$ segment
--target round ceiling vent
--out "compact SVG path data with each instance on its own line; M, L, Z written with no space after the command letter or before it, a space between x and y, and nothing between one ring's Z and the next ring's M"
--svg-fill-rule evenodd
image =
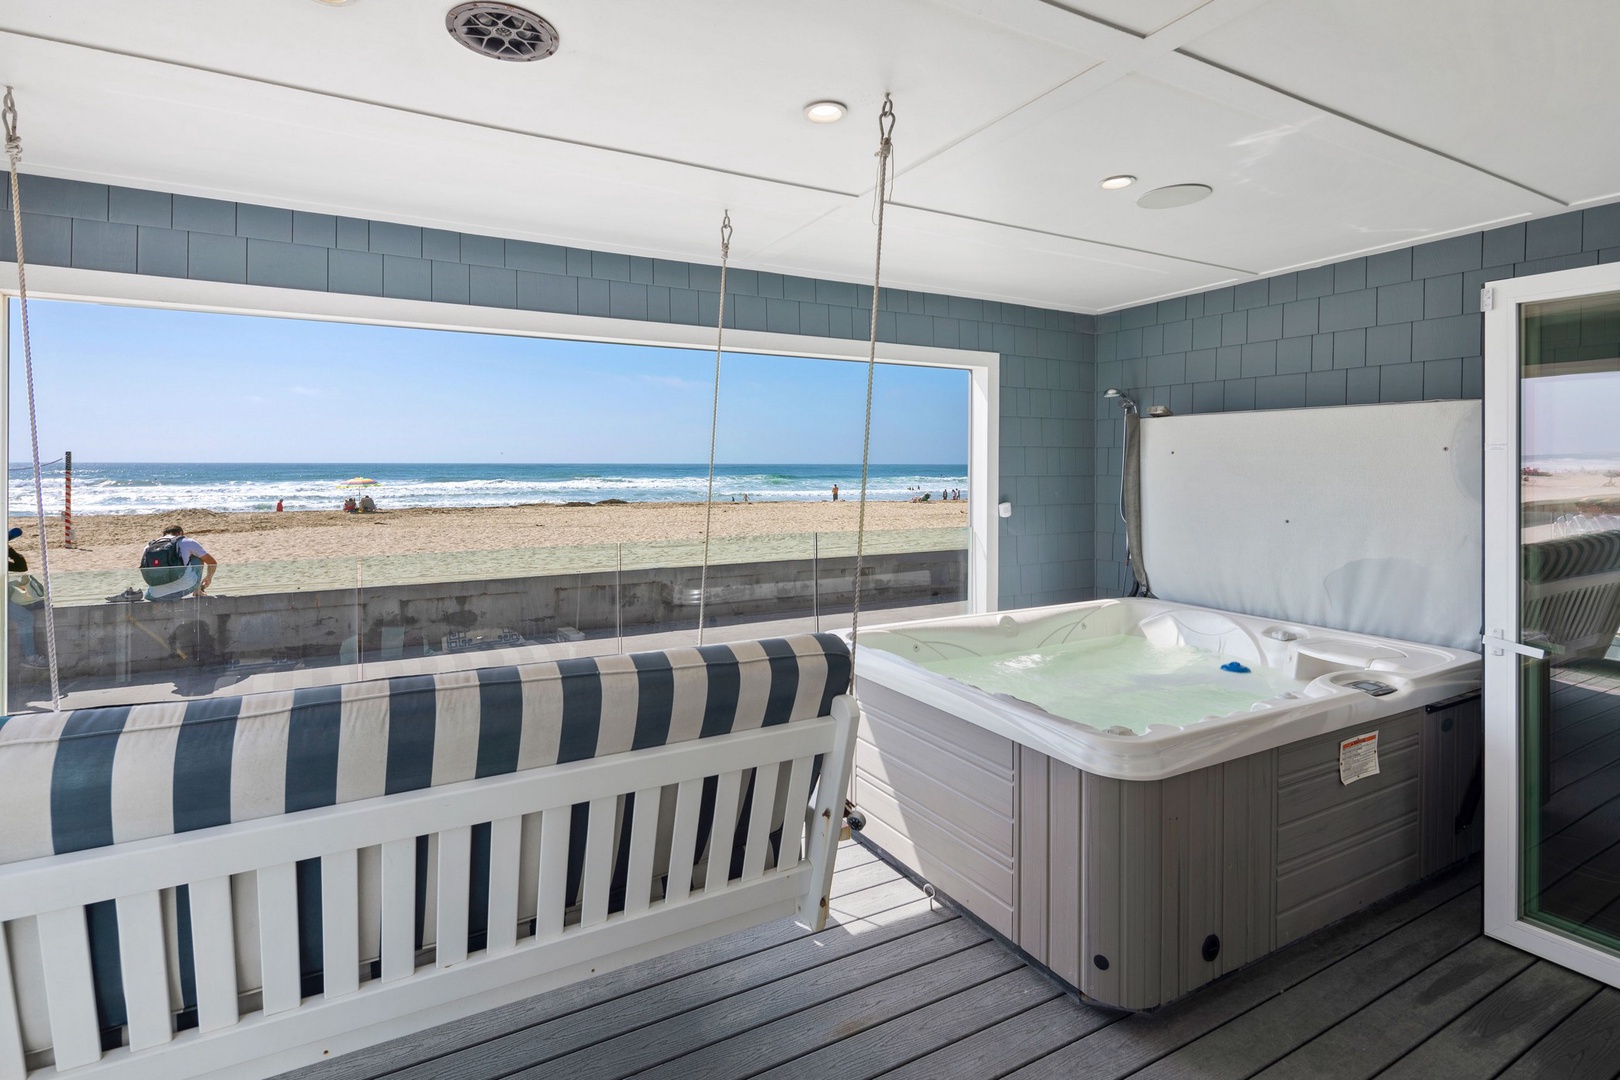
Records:
M521 62L541 60L553 54L559 46L559 35L554 26L542 17L515 5L479 0L454 6L446 15L446 28L453 38L471 50L494 59Z

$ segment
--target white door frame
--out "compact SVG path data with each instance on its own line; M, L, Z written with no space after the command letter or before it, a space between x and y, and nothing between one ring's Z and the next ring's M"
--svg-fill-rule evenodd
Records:
M1519 899L1520 793L1517 654L1509 648L1492 648L1490 641L1499 631L1510 641L1517 641L1520 569L1519 356L1519 307L1528 303L1620 291L1620 264L1607 264L1487 283L1491 303L1485 313L1484 351L1485 661L1485 844L1484 933L1610 985L1620 986L1620 956L1522 920Z

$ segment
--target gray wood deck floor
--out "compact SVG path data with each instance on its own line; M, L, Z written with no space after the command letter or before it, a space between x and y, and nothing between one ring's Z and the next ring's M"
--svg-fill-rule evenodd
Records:
M1215 1077L1609 1078L1620 1074L1620 992L1481 936L1479 866L1459 870L1318 933L1153 1014L1126 1015L1079 1003L963 917L927 901L915 886L862 848L846 844L840 853L832 926L818 936L781 921L292 1073L285 1080L463 1080L654 1077L704 1078L1015 1078Z

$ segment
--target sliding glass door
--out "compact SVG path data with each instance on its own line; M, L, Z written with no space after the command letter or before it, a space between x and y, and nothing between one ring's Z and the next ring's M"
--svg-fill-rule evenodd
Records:
M1620 275L1610 266L1490 286L1487 315L1486 398L1487 540L1486 559L1487 857L1486 932L1575 969L1620 985L1620 494Z

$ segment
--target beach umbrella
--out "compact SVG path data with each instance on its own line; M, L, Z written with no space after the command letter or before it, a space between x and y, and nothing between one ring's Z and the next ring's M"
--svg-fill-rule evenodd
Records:
M338 487L363 487L376 486L379 481L361 476L357 476L338 483Z

